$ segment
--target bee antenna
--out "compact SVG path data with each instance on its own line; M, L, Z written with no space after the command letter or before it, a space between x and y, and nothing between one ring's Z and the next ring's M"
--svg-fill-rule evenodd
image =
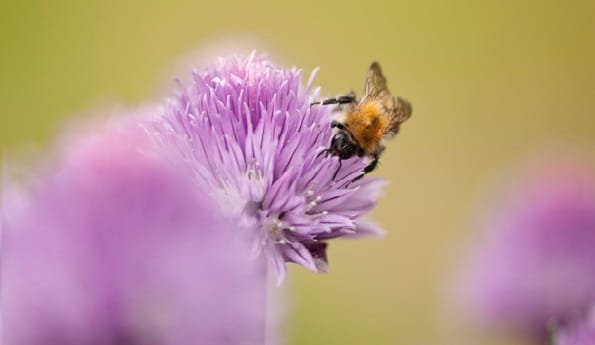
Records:
M338 173L342 166L342 161L340 158L338 161L338 166L333 176L332 181L334 181L335 180Z

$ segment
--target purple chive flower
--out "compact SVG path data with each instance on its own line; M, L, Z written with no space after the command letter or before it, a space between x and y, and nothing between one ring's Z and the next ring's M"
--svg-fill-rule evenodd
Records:
M327 268L327 240L339 237L378 234L378 229L369 223L361 222L359 218L372 209L382 183L378 179L367 178L351 183L362 171L366 163L362 157L344 161L336 179L332 178L338 166L337 157L329 158L318 154L329 145L331 134L331 116L327 107L309 105L318 95L318 91L310 91L312 76L305 87L300 84L301 71L278 68L265 58L252 56L245 58L234 57L220 60L215 66L202 72L194 72L191 85L181 85L180 95L170 101L163 114L151 127L151 131L165 146L176 147L181 158L194 170L197 181L205 186L204 193L210 195L221 210L241 224L237 231L254 240L256 252L263 252L276 271L280 282L285 274L285 262L294 262L316 272L325 272Z
M127 123L83 130L81 134L68 139L53 159L53 163L33 179L34 183L24 190L8 180L3 183L2 299L3 343L14 345L53 344L91 344L95 345L136 344L263 344L265 332L265 295L266 272L264 262L248 259L251 253L248 246L234 239L233 226L219 216L204 197L194 189L186 171L170 163L133 119Z
M595 317L593 316L586 320L576 324L570 325L566 327L561 328L556 332L554 344L557 345L591 345L595 344Z
M563 158L557 157L550 162L538 164L516 182L507 195L492 211L489 218L485 223L485 235L474 250L474 254L468 258L469 265L467 275L460 288L461 296L473 313L485 321L529 330L543 335L549 327L565 324L581 318L595 303L595 177L592 170Z

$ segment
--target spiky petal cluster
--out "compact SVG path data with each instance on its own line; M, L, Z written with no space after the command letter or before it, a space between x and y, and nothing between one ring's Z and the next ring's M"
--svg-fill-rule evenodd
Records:
M500 205L496 206L485 224L485 235L475 249L474 254L468 258L469 270L467 277L461 284L462 296L475 313L487 321L543 332L552 325L566 324L582 318L595 303L595 176L590 168L574 161L556 156L551 159L541 160L529 169L524 176L516 181Z
M231 225L216 216L203 196L188 185L188 175L163 156L133 119L131 124L77 130L42 173L35 176L36 183L20 191L13 182L3 183L2 314L3 341L11 345L58 344L64 345L85 344L106 345L123 344L264 344L265 270L262 262L248 260L250 249L232 240Z
M197 180L225 213L248 227L257 226L257 233L237 229L254 238L256 248L264 253L283 278L286 262L293 262L315 271L325 271L327 267L326 241L338 237L377 233L375 226L362 224L357 220L373 207L381 184L377 179L367 178L352 183L353 179L360 174L366 163L362 157L344 161L336 179L332 176L338 167L338 160L318 154L328 146L331 136L330 115L326 107L309 107L317 93L301 86L300 71L277 68L267 58L250 56L246 58L221 59L215 66L202 72L195 72L190 85L181 85L181 93L171 101L161 117L156 120L150 128L153 133L165 146L176 147L178 153L193 169Z

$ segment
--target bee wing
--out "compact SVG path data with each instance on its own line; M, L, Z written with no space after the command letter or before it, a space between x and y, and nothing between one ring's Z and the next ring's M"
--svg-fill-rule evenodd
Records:
M391 97L392 101L392 107L386 107L393 110L389 112L389 120L387 125L383 132L384 137L390 138L397 134L399 130L401 124L411 117L412 112L412 108L410 103L406 100L399 97Z
M384 108L388 110L388 124L383 132L383 137L388 138L393 137L398 131L401 124L411 117L412 109L411 104L406 100L399 97L393 97L390 93L387 87L387 81L382 73L381 68L378 62L373 62L370 67L366 76L363 95L360 104L372 100L383 103Z
M370 67L367 73L364 85L364 89L362 97L361 102L369 101L371 99L380 98L384 98L390 96L387 86L387 81L382 73L381 68L378 62L373 62Z

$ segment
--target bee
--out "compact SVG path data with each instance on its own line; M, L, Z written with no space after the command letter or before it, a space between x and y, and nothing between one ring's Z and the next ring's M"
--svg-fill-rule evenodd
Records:
M366 156L372 159L359 176L352 181L360 180L364 175L373 171L377 166L379 158L385 148L383 141L394 137L399 131L401 124L411 117L412 108L409 102L399 97L392 96L387 87L387 81L382 72L378 62L373 62L369 68L365 80L363 93L361 99L357 100L354 93L311 103L311 105L336 105L342 114L342 119L331 121L331 126L334 130L334 134L331 140L330 147L322 151L326 155L337 156L339 160L339 165L333 177L333 181L341 167L341 161L356 156L362 157Z

